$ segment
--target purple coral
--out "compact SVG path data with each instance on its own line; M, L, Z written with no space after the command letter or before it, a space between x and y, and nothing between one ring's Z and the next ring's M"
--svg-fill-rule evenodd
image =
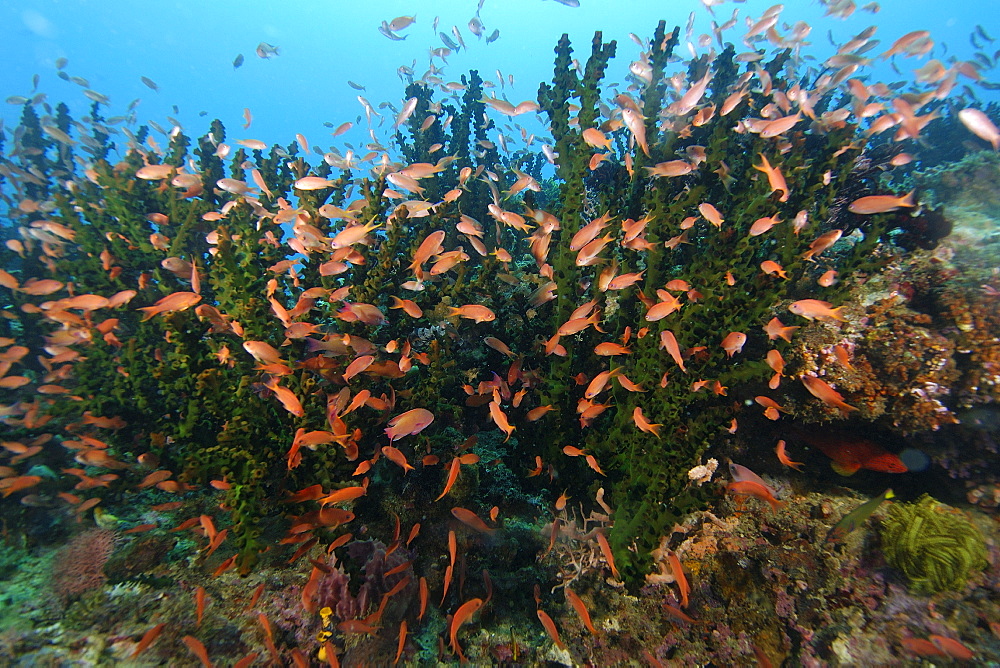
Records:
M399 600L404 608L412 598L417 585L413 576L412 566L408 566L400 571L387 576L386 573L412 560L413 555L405 549L397 549L387 554L386 546L378 541L356 541L346 546L351 563L362 564L363 577L357 587L356 594L352 594L350 586L351 577L337 561L335 554L330 557L331 571L320 578L315 599L319 608L330 607L336 619L345 620L358 619L370 613L385 594L403 580L409 577L409 582L398 596L393 596L394 602ZM401 616L404 610L394 610L390 617Z

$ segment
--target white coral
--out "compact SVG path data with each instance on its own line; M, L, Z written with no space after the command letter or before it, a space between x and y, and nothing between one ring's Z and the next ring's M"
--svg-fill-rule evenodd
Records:
M704 464L693 467L688 473L688 478L697 485L700 486L711 480L718 466L718 461L712 457Z

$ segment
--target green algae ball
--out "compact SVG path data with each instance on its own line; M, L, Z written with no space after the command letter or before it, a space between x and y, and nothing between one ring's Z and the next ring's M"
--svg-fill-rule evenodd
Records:
M987 567L986 546L983 536L967 517L925 494L914 503L896 503L889 508L881 528L881 541L887 562L905 575L914 591L921 594L931 594L946 590L961 590L972 573Z

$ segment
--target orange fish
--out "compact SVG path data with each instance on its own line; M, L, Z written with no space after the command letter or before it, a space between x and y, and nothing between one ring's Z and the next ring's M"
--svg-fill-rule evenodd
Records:
M780 202L784 202L788 201L790 191L789 190L784 177L777 167L772 167L767 158L762 152L759 155L762 161L762 165L753 165L754 168L764 173L767 177L772 192L777 191L781 191Z
M471 528L482 533L492 534L495 530L489 527L477 514L470 510L459 507L454 507L451 511L454 517Z
M684 362L680 351L678 343L674 335L669 329L665 329L660 334L660 348L665 349L681 370L686 373Z
M631 108L626 108L622 110L622 119L628 129L632 134L636 143L647 157L650 157L646 136L645 122L646 120L639 112Z
M718 228L720 228L725 220L720 212L711 203L703 203L698 206L698 209L702 216L712 224Z
M852 202L848 208L850 212L857 214L865 215L889 212L894 211L900 208L911 208L916 206L915 191L911 191L905 195L900 197L879 195L862 197Z
M680 609L674 606L664 603L662 606L664 610L674 617L682 620L688 623L695 624L700 623L689 616Z
M359 498L367 493L367 488L360 486L351 486L330 492L330 494L318 499L321 506L349 501ZM313 490L312 486L304 490L292 497L293 499L308 490ZM311 498L301 498L297 500L311 500ZM290 498L288 502L293 502Z
M605 389L612 378L620 372L616 369L599 372L589 383L584 393L585 399L593 399Z
M388 422L389 426L384 430L391 442L403 436L417 434L434 421L434 414L424 408L417 408L403 413L393 418Z
M792 461L788 456L785 449L786 444L784 440L779 440L776 446L775 451L780 463L785 466L796 469L797 471L801 471L801 467L805 463Z
M370 625L361 620L354 619L343 621L337 624L337 628L343 633L348 634L368 634L373 635L377 634L378 630L377 628Z
M296 417L300 417L304 416L304 409L295 394L289 389L279 385L277 378L272 378L264 383L267 388L274 392L275 396L287 411Z
M154 305L137 309L146 313L141 321L146 321L159 314L186 310L201 301L202 296L193 292L175 292L160 299Z
M848 404L844 401L843 396L824 381L815 376L804 374L799 377L803 384L810 393L817 398L830 405L838 408L845 414L858 409Z
M536 456L535 461L536 467L529 472L527 477L533 477L541 475L543 468L543 462L540 456Z
M147 523L138 525L122 532L123 534L140 533L148 531L156 528L156 524Z
M599 635L593 624L589 612L583 602L576 593L569 589L569 587L564 587L564 591L567 599L575 610L584 626L594 635Z
M449 631L449 637L451 646L459 656L461 662L465 663L466 659L462 653L457 638L457 633L461 626L468 622L475 613L480 609L483 604L483 600L478 598L473 598L460 606L454 614Z
M788 277L782 266L776 262L771 260L766 260L760 263L761 270L766 274L771 275L776 275L783 279L788 279Z
M898 456L884 449L869 439L854 437L844 432L832 431L828 430L821 432L809 432L800 434L800 438L812 446L818 449L832 459L831 466L838 473L845 476L851 475L860 469L864 469L888 473L907 473L907 467Z
M51 294L63 288L64 284L53 279L30 279L23 284L20 291L26 294L36 296L42 296Z
M821 235L812 241L808 251L802 255L803 259L814 262L813 258L819 255L832 246L841 238L843 231L839 229L835 229Z
M346 368L343 374L344 381L347 381L361 373L367 369L374 363L375 359L372 355L363 355L353 360Z
M484 341L487 345L510 358L514 358L515 355L511 349L502 341L494 337L485 337Z
M912 637L900 638L900 643L905 650L917 656L928 658L936 658L948 656L943 652L930 640Z
M18 290L20 285L19 281L12 275L4 270L0 270L0 286L2 286L12 290Z
M419 522L414 524L410 531L405 544L408 548L414 539L419 535L421 525Z
M726 486L727 493L742 496L751 496L767 503L771 505L772 510L776 511L785 505L785 503L777 500L766 486L751 480L742 480L728 483Z
M495 315L493 311L484 306L476 304L471 304L458 307L450 307L450 316L456 316L472 320L477 323L488 322L495 320Z
M844 346L840 344L834 345L833 351L834 355L839 363L849 369L854 369L850 361L850 354Z
M43 480L40 476L28 475L0 479L0 491L5 498L16 492L35 486Z
M251 610L256 604L263 592L265 587L265 583L261 583L254 591L247 605L243 610L247 611Z
M419 577L419 608L418 621L421 621L426 611L429 595L429 591L426 579L425 577Z
M589 467L597 473L602 476L606 475L601 469L597 460L594 455L588 454L585 456L585 460Z
M730 332L723 340L720 345L726 352L728 357L732 357L737 353L741 352L747 340L746 334L739 332Z
M628 377L623 374L616 375L616 377L621 387L630 392L635 392L644 393L646 390L641 387L641 385L632 382Z
M611 149L611 142L598 128L587 128L581 132L584 141L589 145L595 148L605 148L609 150Z
M830 287L836 284L838 280L837 278L838 272L832 269L825 272L817 279L817 283L822 287Z
M603 531L596 531L595 536L600 549L608 564L613 576L617 580L621 580L620 575L616 567L612 551L609 543Z
M407 623L404 618L400 623L396 655L393 662L393 665L397 665L402 655L404 649L407 636Z
M792 313L810 320L835 320L843 322L846 321L841 312L845 307L843 306L832 308L832 303L814 299L804 299L792 303L788 306L788 310Z
M933 634L928 637L932 644L945 655L951 658L961 661L969 661L973 659L975 655L970 649L955 639L939 635Z
M990 143L995 151L1000 150L1000 131L987 115L978 109L970 108L966 108L958 112L959 119L966 128L972 133Z
M150 505L150 509L159 512L167 512L179 509L183 504L185 502L178 501L173 502L168 502L151 506Z
M191 652L201 663L206 668L212 668L213 665L208 656L207 650L203 644L197 639L189 635L183 637L182 640Z
M497 425L506 435L505 442L509 439L512 434L517 428L509 424L506 414L501 410L499 404L495 401L490 401L489 408L491 417Z
M547 633L557 647L563 650L564 646L560 639L559 634L554 622L549 615L540 609L537 609L536 613L540 622Z
M778 350L774 349L767 352L766 359L767 363L773 371L780 376L783 372L785 366L785 362L782 356Z
M399 449L392 446L385 446L381 448L382 454L386 456L391 461L404 469L404 474L415 469L408 461L403 453Z
M688 607L689 601L690 586L683 571L682 565L676 553L671 550L668 554L668 559L674 579L678 586L681 600L681 607L684 608Z
M196 625L200 626L203 616L206 600L206 592L204 587L198 586L195 591L196 611Z
M350 226L343 229L332 238L329 243L331 248L337 250L347 248L362 241L367 237L369 233L381 226L381 223L376 223L374 216L370 222L363 225L359 224Z
M788 342L791 342L791 336L800 326L785 326L777 317L773 317L765 326L763 329L768 336L769 340L773 340L781 338Z
M650 176L666 178L681 176L685 175L691 172L695 168L692 164L683 160L673 160L671 161L658 163L652 167L645 167Z
M148 630L143 636L130 657L134 658L146 649L159 636L166 624L164 623L160 623Z
M547 404L537 408L533 408L527 413L528 422L534 422L541 419L550 411L554 411L556 407L551 404Z
M634 285L642 280L643 271L639 271L628 274L623 274L620 276L615 276L608 285L608 290L623 290L631 285Z
M632 413L633 421L640 430L647 433L651 433L659 439L659 428L664 425L661 423L650 423L646 417L643 414L641 407L636 406Z
M446 495L450 491L457 479L460 471L461 459L456 457L452 461L449 468L449 472L443 491L434 501L438 501Z
M317 483L292 494L282 502L287 503L295 503L319 499L323 497L322 485Z
M765 408L764 415L769 419L774 421L778 420L780 416L779 411L787 412L787 410L785 409L772 399L765 396L757 396L754 401Z
M151 473L144 477L144 479L138 483L137 487L140 489L153 486L160 482L170 479L173 475L172 472L165 470L159 470Z
M614 342L604 342L597 345L594 349L594 354L601 356L611 356L631 354L631 349Z
M557 331L558 337L566 336L570 336L584 330L592 325L599 331L600 319L600 312L596 311L588 317L575 317L571 318L561 325Z

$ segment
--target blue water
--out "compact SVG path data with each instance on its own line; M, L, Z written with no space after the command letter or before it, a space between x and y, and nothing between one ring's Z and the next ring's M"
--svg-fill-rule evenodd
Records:
M618 41L618 64L610 66L608 82L622 81L628 63L640 52L628 33L648 38L660 18L683 29L694 11L694 39L710 30L711 16L699 0L614 2L583 0L576 9L551 0L485 0L478 13L486 32L477 40L467 25L477 12L476 0L450 0L355 3L327 1L286 5L269 2L128 2L117 0L73 1L44 0L36 2L5 2L0 9L5 36L0 42L0 92L31 97L32 75L40 75L39 91L47 93L50 101L66 101L75 117L84 116L90 104L81 87L56 77L55 60L67 57L66 73L88 79L91 88L112 98L112 117L138 98L137 117L170 129L169 115L179 121L190 136L203 133L212 117L221 119L234 137L289 144L298 132L322 147L369 141L363 122L350 133L334 140L324 122L339 125L364 113L356 95L362 94L375 105L385 101L401 106L404 87L395 73L400 66L414 67L415 78L427 71L429 49L444 46L431 25L439 17L438 31L449 34L456 25L468 48L452 54L440 77L452 82L471 69L497 84L497 69L516 84L501 91L512 103L536 97L538 82L551 80L554 45L563 31L570 35L577 56L585 60L595 29ZM807 52L821 60L834 52L828 33L840 44L873 24L882 43L867 55L878 54L907 31L930 29L937 45L932 55L946 63L949 58L970 59L975 51L968 38L978 22L994 37L1000 37L1000 23L977 11L992 3L948 3L935 0L886 0L877 14L859 9L847 20L823 16L824 8L817 2L787 2L781 22L807 21L813 28ZM739 10L738 24L725 35L735 43L746 30L745 17L758 17L774 3L754 0L743 3L726 2L712 9L721 25ZM402 15L416 15L416 23L399 33L407 39L393 42L377 32L380 23ZM264 60L253 53L260 41L280 47L280 55ZM875 80L892 81L902 79L883 64L872 69ZM9 127L16 124L18 107L1 105L0 113ZM904 74L929 59L897 59ZM242 132L244 107L254 115L251 129ZM975 88L982 100L997 99L997 93ZM244 65L235 71L232 64L238 53L245 57ZM158 84L156 93L141 82L142 75ZM499 29L499 39L486 45L485 37ZM366 86L367 91L352 90L347 80ZM678 54L690 57L682 42Z

